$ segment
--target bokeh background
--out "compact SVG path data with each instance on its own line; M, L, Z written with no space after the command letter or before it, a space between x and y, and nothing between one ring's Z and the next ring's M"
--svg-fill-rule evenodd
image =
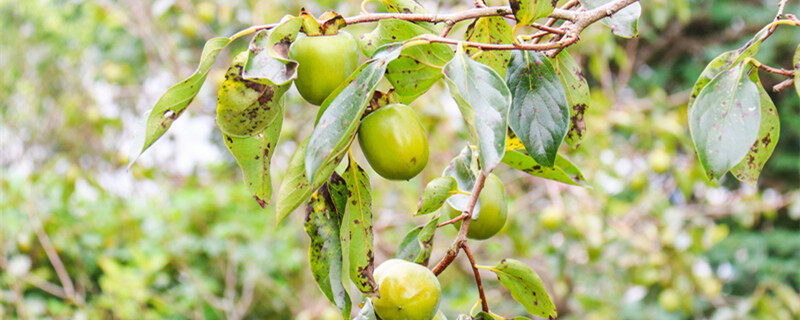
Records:
M0 0L0 164L0 319L335 319L339 317L314 283L307 265L307 241L299 210L276 230L273 209L261 210L245 189L236 163L225 148L214 120L216 88L232 55L246 48L248 39L237 41L221 55L197 99L176 123L129 171L125 169L141 117L168 87L193 72L205 39L230 34L249 25L272 22L305 6L317 15L329 7L347 16L359 13L360 1L348 0L117 0ZM497 171L509 193L511 218L500 236L472 245L479 264L490 265L511 256L525 262L543 277L562 319L800 319L800 101L792 89L772 94L781 118L781 140L756 189L728 177L718 184L706 182L693 150L686 121L686 105L690 88L707 62L722 52L742 45L775 15L778 0L643 0L638 39L617 39L600 23L584 31L581 43L570 49L585 69L592 91L585 142L577 150L564 146L562 152L582 169L593 188L569 187L501 167ZM411 217L421 190L465 144L457 108L441 82L412 105L428 127L432 157L424 173L408 182L390 182L372 173L378 262L392 256L403 234L425 219ZM294 89L289 99L281 140L272 162L275 188L298 142L309 134L316 107L303 103ZM445 290L442 308L450 319L469 310L478 299L466 260L461 258L439 277ZM781 27L763 46L758 59L770 65L787 67L800 37L798 28ZM526 313L488 272L484 274L488 300L496 313L509 317ZM470 7L473 1L427 0L422 2L433 11L453 11ZM437 233L432 261L437 261L456 233L449 226ZM784 79L761 73L767 88ZM348 27L355 35L369 30L374 24ZM786 13L800 13L798 1L789 1ZM459 37L468 23L461 23L453 33Z

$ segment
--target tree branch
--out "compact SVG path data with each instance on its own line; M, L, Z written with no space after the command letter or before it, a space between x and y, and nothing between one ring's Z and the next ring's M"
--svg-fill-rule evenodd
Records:
M573 34L568 34L559 41L546 43L535 43L505 44L483 43L457 40L428 34L423 34L414 39L422 40L433 43L442 43L454 45L461 44L465 46L473 47L485 50L529 50L540 51L566 47L576 42L578 39L577 35Z
M778 92L783 90L789 87L793 84L794 84L794 79L792 78L788 79L787 79L773 86L773 90L774 92Z
M761 69L774 74L778 74L787 76L792 77L795 75L795 71L779 68L771 67L760 63L756 66Z
M443 222L437 225L437 228L451 224L455 223L462 220L467 217L469 216L465 214L463 214L445 222Z
M409 21L418 21L435 23L448 22L450 21L455 23L460 21L483 17L513 15L512 9L508 6L494 6L486 7L474 8L458 12L446 14L432 13L421 14L419 13L369 13L345 18L346 25L369 22L374 22L387 19L399 19ZM557 19L572 20L577 17L576 13L572 11L559 9L556 9L548 16Z
M462 243L462 247L468 258L470 262L471 268L472 268L478 291L481 302L482 310L488 313L489 311L488 303L487 303L482 283L481 278L477 264L468 245L464 242Z
M464 218L458 234L455 240L442 259L434 268L432 271L437 276L445 269L449 266L458 254L463 245L466 240L466 236L468 231L471 220L471 216L473 212L481 191L482 191L486 179L486 175L481 171L477 178L470 197L467 207L463 214L468 216Z
M82 297L77 296L75 292L73 283L65 267L56 250L43 227L41 220L33 207L31 206L26 212L37 237L59 279L65 297L69 300L79 305L83 303Z
M446 27L439 36L426 34L418 37L427 41L451 44L463 43L464 45L485 50L533 50L537 51L550 50L557 53L560 49L576 42L580 33L584 28L600 19L611 15L638 0L617 0L591 10L582 11L568 10L576 5L577 1L570 1L562 8L555 8L549 16L548 22L544 24L533 23L530 25L542 31L532 36L537 39L547 34L556 34L562 36L556 41L544 44L533 43L511 44L494 44L471 42L467 42L451 39L445 37L456 22L483 17L500 16L513 19L513 12L509 6L496 6L488 7L481 5L475 8L453 13L444 14L434 13L364 13L354 16L344 18L346 25L373 22L389 19L398 19L408 21L439 23L445 23ZM279 23L270 24L253 26L237 33L230 38L236 38L256 31L272 29ZM557 19L566 20L573 23L564 23L569 29L551 27Z

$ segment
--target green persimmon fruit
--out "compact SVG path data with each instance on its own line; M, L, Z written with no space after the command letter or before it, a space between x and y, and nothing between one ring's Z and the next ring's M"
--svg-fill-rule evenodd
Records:
M239 137L253 136L263 131L276 117L277 113L281 110L280 104L285 87L277 87L243 79L241 73L247 59L247 52L242 52L234 58L233 62L226 74L225 79L220 85L217 98L216 121L221 131L229 135Z
M485 184L479 196L480 202L480 208L477 219L471 221L467 235L468 238L478 240L485 240L495 235L502 229L506 222L507 218L507 203L505 190L501 180L495 174L490 174L486 179ZM453 218L463 213L446 203L443 209L445 214ZM460 228L461 221L453 224L457 229Z
M433 319L437 311L441 296L441 288L437 278L430 270L418 264L399 259L390 259L378 266L374 271L373 276L378 285L379 295L373 299L373 305L376 313L382 320L429 320Z
M334 35L307 36L301 33L291 45L289 51L289 57L298 62L297 77L294 82L299 92L304 99L315 105L319 105L358 67L358 46L354 37L346 31L340 31Z
M391 104L382 107L371 113L362 120L358 132L358 139L363 152L372 168L380 175L391 180L407 180L413 178L423 170L427 163L429 154L427 137L421 121L415 112L408 106L401 104Z

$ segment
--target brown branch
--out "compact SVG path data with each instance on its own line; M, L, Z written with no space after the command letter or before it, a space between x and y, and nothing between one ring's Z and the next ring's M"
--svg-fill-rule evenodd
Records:
M28 213L29 219L36 235L50 262L58 277L65 296L71 301L79 305L83 303L82 297L78 297L75 292L73 283L65 267L56 250L43 227L41 220L32 205L26 212Z
M466 46L478 48L484 50L525 50L540 51L566 47L574 43L579 39L575 34L569 34L559 41L539 44L535 43L506 44L484 43L457 40L428 34L424 34L415 38L415 39L438 43L444 43L453 45L462 44Z
M776 68L772 67L762 64L759 63L757 66L761 69L774 74L778 74L787 76L792 77L795 75L795 71L780 68Z
M575 12L575 19L570 19L571 23L566 23L561 27L567 30L567 34L571 33L577 36L587 27L593 23L601 19L612 15L622 9L640 0L618 0L607 3L599 7L590 10ZM564 47L559 47L548 52L548 56L555 57Z
M773 90L774 92L778 92L783 90L789 87L794 84L794 79L792 78L788 79L787 79L773 86Z
M451 224L455 223L462 220L467 217L469 216L465 214L463 214L445 222L443 222L437 225L437 228Z
M468 245L464 242L462 243L462 247L468 258L470 262L471 268L472 268L478 291L481 302L482 310L488 313L489 311L488 303L487 303L483 287L480 274L476 262L470 249Z
M34 274L29 274L22 277L22 280L30 284L39 289L65 300L71 300L65 293L63 289L59 286L50 282L39 277Z
M465 241L471 220L470 218L464 218L458 234L455 240L442 259L432 270L434 274L438 276L441 272L449 266L458 254ZM464 213L467 217L471 217L481 191L482 190L487 176L481 171L477 178L470 197L467 207Z
M513 17L513 12L509 6L496 6L488 7L479 5L478 7L459 12L446 14L432 13L365 13L358 15L344 18L346 25L373 22L389 19L398 19L408 21L439 23L446 23L447 25L441 36L425 35L418 37L433 42L452 44L462 43L467 46L479 48L485 50L533 50L538 51L551 50L553 56L563 48L576 42L581 31L590 24L604 17L609 16L637 0L617 0L591 10L577 11L559 8L553 10L549 16L552 19L562 19L573 23L564 23L570 29L558 28L534 23L530 25L547 33L543 34L538 33L534 36L540 37L546 34L558 34L561 39L545 44L530 43L516 44L492 44L472 42L463 42L451 39L445 38L454 24L460 21L476 18L494 16ZM276 27L278 23L253 26L235 34L232 39L255 31L271 29ZM564 8L570 8L577 3L570 1Z
M418 21L436 23L446 22L451 21L455 23L460 21L483 17L494 16L505 16L513 13L509 6L494 6L490 7L481 7L448 14L428 13L423 14L415 13L369 13L345 18L346 25L369 22L374 22L387 19L399 19L409 21ZM575 12L567 10L555 9L549 16L557 19L574 20L577 16Z
M788 0L781 0L778 7L778 11L774 20L775 21L777 21L781 19L782 18L785 7Z
M455 22L447 22L445 27L441 33L440 34L441 37L446 37L455 25Z
M565 4L560 8L563 10L568 10L580 4L578 0L571 0ZM542 40L545 35L550 34L547 32L539 32L532 37L531 42L538 43ZM544 25L544 26L548 27L552 27L558 19L550 17L552 18L548 18Z

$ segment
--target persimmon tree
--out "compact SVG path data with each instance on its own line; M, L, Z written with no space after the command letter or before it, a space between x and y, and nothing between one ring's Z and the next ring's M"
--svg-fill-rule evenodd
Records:
M642 9L637 0L576 0L564 1L510 0L508 6L489 6L478 0L471 9L450 13L431 13L414 0L381 0L389 12L369 13L345 17L329 10L318 17L304 10L272 24L252 26L231 36L207 40L196 73L167 90L146 117L145 136L137 157L165 133L196 96L219 53L235 39L253 35L248 50L234 57L218 93L217 122L228 148L238 162L250 193L264 209L273 196L269 162L278 142L285 111L285 94L293 82L305 100L320 106L312 133L297 147L279 186L274 205L276 225L305 202L305 229L310 238L309 258L311 271L323 294L348 318L353 308L347 277L362 294L357 319L395 319L444 317L436 311L441 302L437 277L463 252L471 265L479 295L476 307L458 318L501 319L484 296L480 268L494 272L500 282L529 313L548 319L557 318L557 311L536 271L509 257L487 267L476 263L468 240L488 240L503 226L506 218L506 193L501 181L491 171L501 163L528 174L572 185L588 185L579 168L557 152L563 143L577 149L586 129L584 114L591 104L588 84L566 48L579 41L582 30L599 20L618 36L629 38L637 35L637 21ZM778 26L800 26L797 16L782 13L786 1L781 1L777 17L742 48L724 53L709 63L695 84L688 109L690 129L699 158L709 178L718 180L729 170L737 179L753 184L777 143L779 128L776 109L758 78L757 69L790 77L773 89L782 90L794 83L800 95L800 46L789 70L762 65L755 57L761 45ZM408 231L394 257L375 274L370 177L349 151L357 136L371 168L389 180L408 180L424 169L429 154L427 137L414 111L406 105L443 80L461 112L470 139L441 175L428 182L413 216L431 215L429 222ZM440 261L430 264L433 239L438 229L452 223L459 231ZM376 23L374 30L356 37L341 29L352 24ZM462 21L470 23L462 40L449 36L452 27ZM376 88L384 77L393 87L384 93ZM367 59L358 65L359 50Z

